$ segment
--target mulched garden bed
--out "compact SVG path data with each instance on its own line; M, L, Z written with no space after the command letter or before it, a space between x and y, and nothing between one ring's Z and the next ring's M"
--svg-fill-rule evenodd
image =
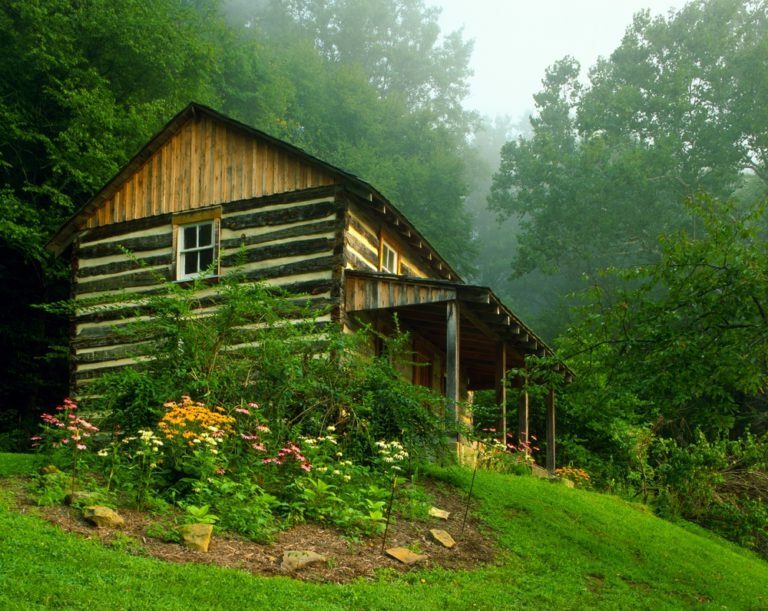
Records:
M407 566L385 555L381 536L352 541L334 527L312 523L302 524L280 532L271 544L260 544L215 529L208 553L191 550L178 543L168 543L146 535L147 528L153 523L162 522L163 518L141 511L122 508L117 511L125 520L125 526L119 530L99 529L86 522L78 510L66 506L34 507L34 512L62 529L127 551L177 563L205 563L243 570L260 575L287 575L298 579L317 582L346 583L361 578L373 578L379 570L405 572L418 568L440 567L452 570L470 570L494 561L495 550L490 538L483 533L482 527L470 512L463 534L461 528L466 506L466 496L449 489L442 483L427 482L425 486L434 499L434 506L452 512L448 521L432 517L424 521L398 518L389 525L386 548L402 546L429 557L417 565ZM327 564L315 565L290 573L281 568L282 554L289 550L312 550L327 558ZM429 531L433 528L442 529L450 533L456 541L456 546L449 550L433 540ZM25 494L19 494L17 498L19 511L31 511L33 503Z

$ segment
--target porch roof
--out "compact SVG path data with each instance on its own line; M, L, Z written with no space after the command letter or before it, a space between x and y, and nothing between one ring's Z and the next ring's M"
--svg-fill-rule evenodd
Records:
M461 323L459 336L461 365L469 375L471 389L494 388L498 350L503 341L507 346L507 360L512 367L522 367L527 355L553 356L553 350L514 314L489 288L437 279L393 275L385 273L354 270L345 270L345 310L349 316L355 313L383 311L397 314L402 327L407 330L416 332L442 350L446 348L446 303L453 302L458 304ZM556 366L570 382L573 374L562 362Z

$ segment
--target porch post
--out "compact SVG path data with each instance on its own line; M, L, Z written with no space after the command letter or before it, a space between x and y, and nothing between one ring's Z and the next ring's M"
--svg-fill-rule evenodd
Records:
M458 428L459 416L459 410L458 405L460 397L459 380L459 357L460 343L459 343L460 331L459 302L454 300L447 303L446 338L446 397L449 409L453 411L453 417L454 423Z
M529 399L527 391L523 390L520 396L518 404L518 443L522 445L526 448L525 453L528 454L529 430ZM518 380L518 384L524 389L525 387L525 380Z
M507 441L507 387L506 383L507 363L507 343L503 341L497 343L496 366L496 374L495 378L496 390L496 402L501 410L501 427L502 441L506 447Z
M555 391L551 388L548 393L547 400L547 410L546 427L547 447L546 466L550 476L554 476L556 467L556 452L555 429L556 422L555 407Z

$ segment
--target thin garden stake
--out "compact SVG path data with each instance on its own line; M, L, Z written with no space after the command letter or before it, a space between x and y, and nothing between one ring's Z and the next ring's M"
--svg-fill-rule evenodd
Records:
M464 531L467 519L471 501L472 494L474 486L475 480L476 475L480 461L479 455L477 458L476 456L476 461L471 481L470 488L468 492L465 512L463 518L460 534L462 537Z
M385 528L383 535L382 544L381 550L384 551L386 544L386 542L392 507L396 488L397 477L396 473L393 477L390 497L387 510Z

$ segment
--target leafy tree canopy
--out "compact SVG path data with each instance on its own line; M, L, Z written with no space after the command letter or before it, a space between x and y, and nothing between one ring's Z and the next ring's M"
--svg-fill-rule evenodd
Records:
M567 411L573 431L580 431L588 446L630 426L652 426L655 432L689 442L697 428L710 436L741 434L747 427L760 434L768 429L768 406L765 395L768 372L768 278L765 267L768 251L764 237L767 219L765 203L754 206L744 213L738 203L722 203L703 194L687 204L686 209L698 220L696 237L690 230L680 230L659 239L660 261L626 270L607 271L634 286L610 293L600 288L592 289L586 317L563 338L563 349L577 373L577 381L568 392Z
M506 143L488 202L500 215L517 217L522 225L514 265L518 275L538 270L568 278L575 289L582 273L592 274L605 265L629 265L657 260L656 237L665 230L691 225L691 215L680 202L702 189L718 197L730 196L749 180L751 197L766 194L766 111L759 102L768 92L768 13L765 2L734 0L699 0L664 18L641 12L635 18L615 52L590 70L588 84L582 83L578 62L566 57L548 69L541 92L535 96L537 111L531 122L534 134Z

